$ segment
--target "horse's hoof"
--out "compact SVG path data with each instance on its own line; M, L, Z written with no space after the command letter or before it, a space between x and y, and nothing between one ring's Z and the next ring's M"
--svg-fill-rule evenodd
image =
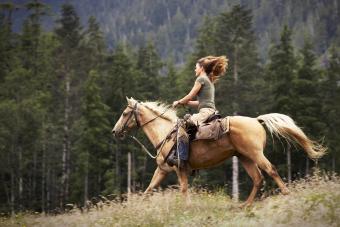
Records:
M281 193L284 195L288 195L290 192L288 188L284 188L286 189L281 190Z

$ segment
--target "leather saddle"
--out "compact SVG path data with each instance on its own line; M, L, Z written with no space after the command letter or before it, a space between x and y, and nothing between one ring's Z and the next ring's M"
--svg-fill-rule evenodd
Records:
M208 123L217 119L221 119L222 118L221 114L217 113L219 112L215 112L207 118L208 119L203 122L204 123Z
M189 133L189 137L190 141L206 139L211 140L216 140L220 138L229 131L229 117L222 118L222 117L219 113L215 112L205 120L202 124L197 127L195 126L190 126L187 130L188 135Z

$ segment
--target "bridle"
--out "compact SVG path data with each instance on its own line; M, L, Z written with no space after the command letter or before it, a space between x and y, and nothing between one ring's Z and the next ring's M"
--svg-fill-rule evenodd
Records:
M125 122L122 128L122 132L124 132L132 117L133 115L137 126L137 128L141 128L146 125L160 117L166 113L170 107L171 106L168 107L159 115L142 124L138 121L138 110L137 112L139 102L137 100L133 108L129 104L128 107L132 109L129 116ZM155 146L156 150L160 149L154 157L141 142L134 136L128 135L131 138L135 140L150 157L154 159L158 157L158 156L169 136L168 134L156 147Z
M137 106L138 102L135 102L137 103L133 106L135 107L131 107L129 104L128 107L133 109L131 110L133 111L131 111L129 116L125 122L122 128L123 133L125 129L129 122L133 115L134 117L134 119L137 125L137 127L140 127L139 120L138 122L137 115Z
M170 107L170 106L165 109L160 115L157 115L157 116L142 124L138 121L137 112L137 107L139 103L137 101L134 106L135 107L131 107L129 104L128 107L132 109L129 116L124 124L122 128L122 131L124 131L127 125L132 117L133 115L137 126L137 128L141 128L146 125L160 117L166 113Z

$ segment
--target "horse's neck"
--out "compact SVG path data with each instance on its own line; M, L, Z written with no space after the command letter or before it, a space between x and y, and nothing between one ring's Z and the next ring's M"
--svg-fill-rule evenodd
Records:
M170 131L174 125L174 123L168 120L167 120L160 117L153 121L143 126L143 130L151 142L155 147L164 139Z

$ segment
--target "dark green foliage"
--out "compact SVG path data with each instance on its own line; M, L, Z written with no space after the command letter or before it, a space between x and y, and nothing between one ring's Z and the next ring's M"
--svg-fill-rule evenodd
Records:
M105 172L109 171L110 163L110 153L109 146L111 138L110 133L110 123L108 119L109 115L109 107L103 103L100 93L101 93L98 84L99 75L96 71L92 70L84 84L84 96L82 102L82 114L80 119L75 123L77 127L76 126L77 141L75 142L76 158L75 168L76 172L73 177L76 183L71 191L75 194L73 197L73 201L80 201L84 198L79 197L79 194L84 195L85 201L88 199L89 195L99 195L104 189L104 182L102 177Z
M301 51L302 59L302 63L297 73L297 77L294 82L294 94L295 98L294 105L294 117L299 124L304 128L306 133L316 139L321 137L321 133L323 130L324 124L320 118L319 118L322 105L320 101L322 98L321 86L320 85L323 78L321 70L316 69L316 57L313 51L312 46L309 40L306 40L304 47Z
M215 16L223 12L230 11L234 5L240 4L253 12L253 27L257 40L257 46L262 62L266 61L270 44L279 40L282 27L286 24L290 27L295 35L291 38L293 45L301 49L304 42L304 35L310 35L317 54L323 54L332 42L339 37L339 7L338 0L318 0L314 1L306 0L297 1L293 0L280 1L258 0L235 0L231 1L217 0L202 0L188 1L174 0L170 1L160 0L132 0L128 1L114 0L99 0L94 5L92 0L84 0L80 1L73 1L84 23L90 15L94 15L105 30L105 36L109 46L115 48L119 42L124 41L138 47L150 39L154 40L156 48L164 59L173 53L176 63L185 64L187 53L195 51L194 44L204 17L209 16ZM211 29L207 29L205 33L210 34ZM53 5L57 6L60 0ZM60 2L67 2L66 0Z
M62 45L66 48L76 48L78 45L81 38L80 32L81 30L79 18L75 10L74 6L69 4L66 4L62 6L62 13L61 18L56 21L61 25L55 29L55 32L57 36L61 41L62 39Z
M322 105L322 110L320 111L324 120L323 121L326 125L323 132L325 139L326 144L329 146L329 159L332 159L331 165L330 165L333 171L339 171L339 167L337 163L339 162L339 131L340 123L339 119L340 107L339 105L340 101L340 56L339 47L333 46L330 51L329 61L328 65L326 69L326 76L322 83L322 97L321 101Z
M288 115L292 113L293 109L291 101L295 98L293 91L293 81L296 77L296 60L293 48L291 41L291 37L292 33L287 26L284 26L281 36L280 43L272 48L270 55L269 72L270 76L273 99L274 102L271 111L277 112Z
M267 77L269 88L268 98L270 99L267 112L281 113L289 116L295 120L295 111L294 107L296 99L294 88L294 81L297 77L297 59L294 52L294 48L292 45L292 31L285 25L281 33L281 37L279 43L275 45L271 48L269 62L267 68ZM297 155L291 152L292 149L283 141L279 140L274 140L274 144L270 147L267 147L268 155L272 157L271 160L276 167L281 176L287 177L285 179L291 180L290 174L292 173L291 169L287 168L288 164L291 160L288 155L295 156ZM271 139L269 135L267 139Z
M138 99L143 100L150 100L154 99L160 95L160 70L163 65L158 55L154 46L150 40L146 45L139 48L137 55L137 68L138 72L137 82L138 86L137 89Z

